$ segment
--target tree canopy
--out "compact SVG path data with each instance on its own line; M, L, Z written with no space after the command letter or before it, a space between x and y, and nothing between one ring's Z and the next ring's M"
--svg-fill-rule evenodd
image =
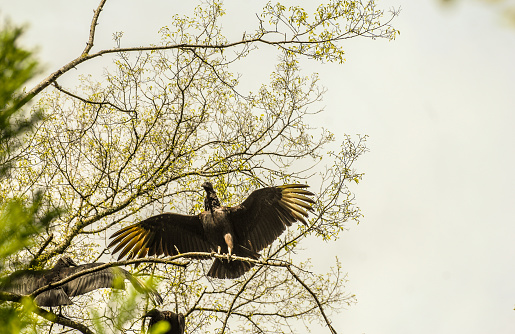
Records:
M243 32L240 40L225 39L219 20L225 13L221 2L209 1L198 6L192 18L177 14L161 31L161 44L136 47L121 47L122 34L115 34L114 48L96 51L94 47L95 29L106 0L102 0L94 13L86 48L72 61L48 76L21 98L37 97L29 110L39 121L30 123L32 130L14 137L16 145L4 150L2 158L11 166L0 187L0 198L37 199L42 210L61 213L57 218L45 220L45 226L31 234L32 242L3 255L6 273L19 269L49 268L64 254L82 262L112 261L98 269L116 265L139 264L132 273L153 279L165 300L165 307L186 315L186 333L226 333L242 331L294 333L314 322L336 332L331 323L331 315L356 299L345 290L345 275L337 259L329 273L316 273L309 262L298 257L309 240L308 254L323 247L325 241L337 239L347 220L359 221L360 212L348 187L349 182L358 183L363 174L354 171L353 164L366 150L366 136L341 136L342 129L315 129L309 122L323 112L319 103L324 91L316 74L304 75L298 62L303 58L326 62L344 63L343 40L357 37L394 39L398 32L390 24L396 12L385 18L385 12L377 8L374 1L335 1L320 5L312 14L299 7L268 3L257 17L255 31ZM205 278L211 262L194 260L193 256L215 257L219 254L180 254L165 258L147 258L115 262L106 247L110 235L118 229L159 213L170 211L196 215L203 210L203 192L200 186L206 180L211 181L224 205L236 205L258 188L289 183L310 183L316 196L313 213L305 227L293 226L269 247L265 248L260 259L250 259L255 267L242 277L230 281ZM83 332L111 332L132 333L141 331L141 316L154 307L148 299L107 291L74 298L74 305L64 308L70 322L56 321ZM232 66L264 48L274 48L279 56L268 83L263 83L257 91L245 91L239 87L247 78L233 73ZM111 64L105 64L105 78L83 77L75 88L59 85L59 78L73 68L91 59L108 54L113 55ZM35 328L47 330L58 318L30 316ZM326 147L337 138L330 130L339 132L342 148L334 153Z

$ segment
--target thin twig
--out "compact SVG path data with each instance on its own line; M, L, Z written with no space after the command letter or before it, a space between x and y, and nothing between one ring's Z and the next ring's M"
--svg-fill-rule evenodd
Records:
M36 260L42 253L50 243L53 239L53 234L51 233L40 248L36 254L37 255L34 255L33 259L29 265L31 267L35 265L36 264Z
M90 32L88 41L84 50L82 53L82 56L87 55L93 46L96 27L100 13L102 10L107 0L101 0L100 4L94 12L94 14L90 27Z
M299 276L294 273L290 266L286 267L293 277L311 294L317 304L320 311L324 319L332 334L337 334L336 330L333 328L323 309L322 305L318 299L316 295L302 280Z

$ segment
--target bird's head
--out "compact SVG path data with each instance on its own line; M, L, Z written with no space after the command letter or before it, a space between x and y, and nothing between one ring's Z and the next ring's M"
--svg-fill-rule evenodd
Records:
M202 186L206 192L211 191L215 190L214 189L212 184L208 181L207 181L203 183Z
M62 256L57 262L55 266L56 267L66 267L77 266L77 264L73 261L71 257L67 256Z
M149 317L153 318L159 316L161 313L162 312L154 308L143 315L142 318L146 318Z

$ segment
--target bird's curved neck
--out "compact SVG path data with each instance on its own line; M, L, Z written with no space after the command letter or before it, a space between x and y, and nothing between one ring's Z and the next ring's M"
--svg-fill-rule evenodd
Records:
M215 192L213 191L211 191L206 194L205 203L205 210L210 212L213 213L213 210L221 206L218 198Z

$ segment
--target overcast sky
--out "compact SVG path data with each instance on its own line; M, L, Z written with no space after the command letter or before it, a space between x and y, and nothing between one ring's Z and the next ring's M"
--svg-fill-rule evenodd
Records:
M348 291L357 295L358 303L333 317L334 325L340 334L384 334L485 333L508 334L515 333L515 121L515 30L502 26L497 12L479 2L465 1L447 11L434 0L383 0L376 2L383 8L402 7L401 14L393 23L402 33L394 42L365 40L349 41L346 46L346 62L342 65L302 62L305 73L318 72L322 83L328 90L323 102L326 110L318 125L330 128L340 141L344 134L369 134L369 151L356 165L365 175L363 182L353 187L364 216L359 225L347 224L349 229L338 242L326 245L315 257L323 258L330 250L337 254L349 276ZM0 0L0 15L18 23L29 23L24 44L39 46L38 55L48 74L77 56L84 48L93 11L99 1L27 1ZM183 1L134 1L108 0L99 22L96 50L114 46L110 36L116 31L124 31L124 46L138 46L158 42L158 28L169 23L171 15L183 11ZM257 1L231 2L227 15L235 26L248 24L259 6ZM96 59L77 70L101 73L103 59ZM59 81L65 84L76 79L72 73ZM270 66L256 58L255 68ZM256 71L256 83L262 80Z

